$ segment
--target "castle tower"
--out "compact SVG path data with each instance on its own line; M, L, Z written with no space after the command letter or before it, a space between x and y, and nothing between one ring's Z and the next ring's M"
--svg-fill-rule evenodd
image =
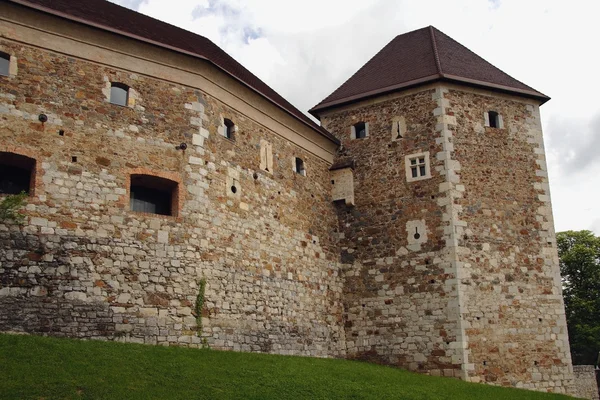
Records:
M459 377L469 381L560 392L570 391L572 371L561 286L539 109L548 97L502 72L435 28L429 27L396 37L345 83L310 111L342 144L335 163L354 175L354 205L338 204L342 262L346 264L344 301L347 357L395 365L435 375Z

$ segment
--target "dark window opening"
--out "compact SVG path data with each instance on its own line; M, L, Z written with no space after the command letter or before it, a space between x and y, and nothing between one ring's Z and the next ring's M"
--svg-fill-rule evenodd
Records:
M367 124L363 122L360 122L354 125L354 132L357 140L358 139L363 139L367 137Z
M24 192L29 194L32 188L32 182L34 182L35 166L35 160L28 157L12 153L0 152L0 194L17 194Z
M303 160L299 158L296 158L295 161L295 172L301 175L305 175L305 169Z
M110 103L117 105L123 106L127 106L128 102L129 88L127 85L121 83L113 82L111 85L110 99Z
M225 136L229 139L234 140L235 126L235 124L229 119L225 118L224 120L225 130Z
M131 175L130 198L130 207L131 211L148 213L163 215L176 215L177 193L177 182L155 176L147 175Z
M9 76L10 59L10 55L6 53L0 52L0 75Z
M366 123L364 122L360 122L354 125L355 133L355 138L358 139L366 138Z
M493 128L499 128L499 117L498 119L499 114L497 112L493 111L489 111L488 113L489 121L489 126Z

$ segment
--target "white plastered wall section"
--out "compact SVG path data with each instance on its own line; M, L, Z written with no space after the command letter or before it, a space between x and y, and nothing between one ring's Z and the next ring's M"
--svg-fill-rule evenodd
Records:
M447 313L448 317L456 321L455 332L451 333L457 339L449 344L453 364L461 364L461 369L457 371L458 377L464 380L469 380L469 372L474 370L474 365L469 363L468 338L465 331L465 324L463 316L466 310L465 293L461 283L464 277L468 276L469 266L459 261L460 252L466 250L459 246L458 239L464 232L468 223L460 220L462 206L455 204L454 198L461 198L465 189L460 183L460 162L451 158L454 150L452 127L456 125L456 117L446 114L451 102L443 96L449 91L445 86L438 86L433 96L433 100L437 102L437 108L433 110L436 121L435 129L437 133L436 143L441 146L442 150L436 154L437 160L444 163L436 167L436 171L446 179L439 187L438 205L442 208L443 213L445 248L441 255L445 259L444 264L445 272L455 278L446 280L444 288L448 296L448 306Z

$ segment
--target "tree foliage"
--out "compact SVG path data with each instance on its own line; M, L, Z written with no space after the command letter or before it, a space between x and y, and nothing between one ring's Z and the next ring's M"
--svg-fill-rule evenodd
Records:
M560 266L563 282L563 292L571 351L574 365L586 365L595 364L600 350L600 237L596 237L592 232L584 230L561 232L557 234L558 251L560 259Z
M19 210L21 209L25 202L27 195L24 191L19 194L9 195L0 200L0 222L5 222L12 221L18 223L22 223L25 217Z

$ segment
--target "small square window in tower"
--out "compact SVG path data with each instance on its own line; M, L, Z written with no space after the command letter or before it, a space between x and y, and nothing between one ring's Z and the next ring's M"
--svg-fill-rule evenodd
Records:
M110 103L117 105L124 106L128 106L129 88L127 85L116 82L111 83L110 99Z
M363 139L367 137L368 135L368 123L362 121L355 124L351 127L351 139Z
M303 160L297 157L295 157L294 164L294 171L298 174L304 176L306 176L306 171L305 167L304 162Z
M131 211L174 216L176 215L176 207L178 196L178 183L171 180L150 175L135 174L131 175L130 198L130 207Z
M231 140L235 140L235 124L229 119L225 118L224 121L224 136L229 139Z
M35 159L17 154L5 152L0 152L0 194L18 194L22 192L30 194L33 185L35 174Z
M10 66L10 55L6 53L0 52L0 75L5 76L9 76Z
M406 156L405 159L406 177L408 182L431 178L430 163L429 156L429 152L425 152Z
M497 112L495 111L489 111L484 113L485 122L485 126L488 127L492 128L503 129L504 128L502 116Z

